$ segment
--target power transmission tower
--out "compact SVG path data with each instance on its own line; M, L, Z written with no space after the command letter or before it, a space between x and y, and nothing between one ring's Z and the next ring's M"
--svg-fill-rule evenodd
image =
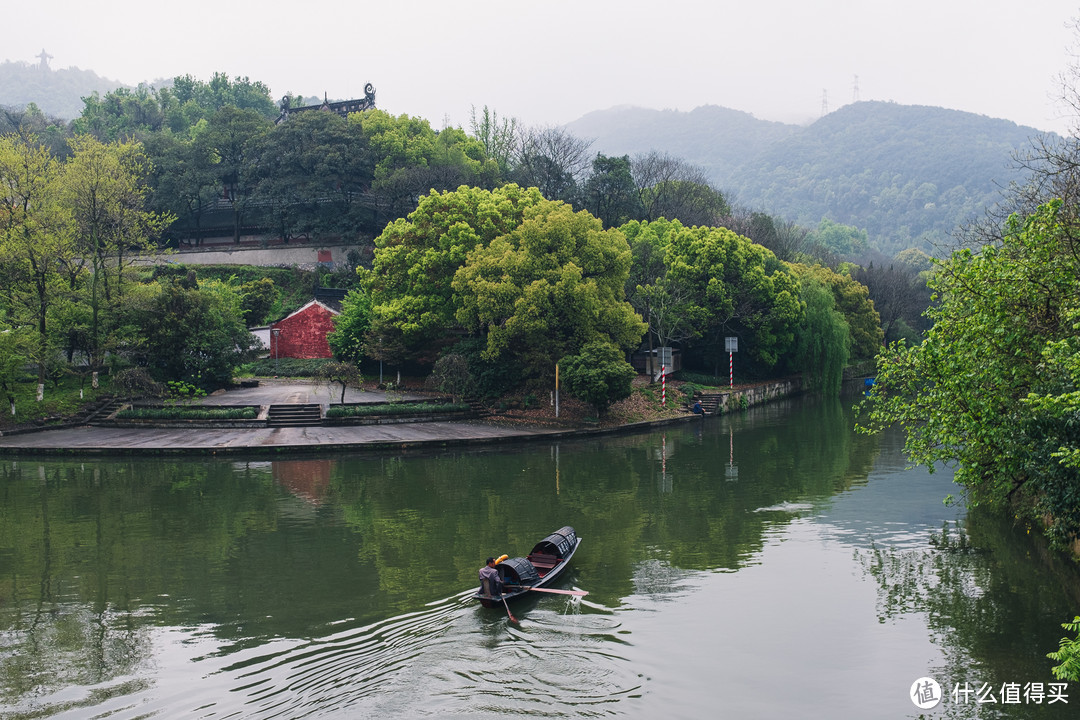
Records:
M857 103L860 101L859 92L859 79L858 74L854 75L853 90L853 102Z
M827 115L829 111L828 106L827 89L823 89L822 100L821 116L823 117Z

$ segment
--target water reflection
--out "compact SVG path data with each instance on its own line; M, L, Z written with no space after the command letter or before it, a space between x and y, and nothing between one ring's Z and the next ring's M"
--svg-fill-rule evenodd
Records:
M803 621L806 647L857 674L874 665L859 659L880 642L895 656L925 657L924 639L898 633L908 617L938 618L925 626L966 669L999 662L1022 645L1030 658L1047 650L1037 629L1056 635L1067 593L1051 605L1029 598L1011 614L998 610L1009 588L1037 583L1031 561L1009 570L991 563L978 574L926 570L965 555L928 545L929 530L963 518L938 502L949 481L904 470L895 436L856 436L844 404L802 400L647 434L473 451L262 461L3 461L0 465L0 701L15 717L108 714L118 717L347 717L469 714L700 716L721 688L744 715L800 714L800 683L823 678L801 653L771 647L778 617L790 635L793 616ZM590 590L583 603L558 596L534 597L514 609L521 626L510 625L501 612L477 610L468 599L480 564L488 555L524 554L538 539L566 523L577 528L583 546L561 584ZM972 612L990 629L1026 616L1026 629L999 653L988 651L994 631L948 620L957 612ZM1018 546L1002 527L968 532L974 547ZM746 694L769 678L793 678L789 693L762 690L772 705ZM956 577L953 594L977 591L968 604L947 605L946 580ZM854 637L843 652L826 628ZM886 718L910 708L884 704ZM872 717L863 710L831 717Z

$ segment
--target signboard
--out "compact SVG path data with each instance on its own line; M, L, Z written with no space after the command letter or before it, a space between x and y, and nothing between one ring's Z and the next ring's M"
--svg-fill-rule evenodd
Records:
M725 337L725 351L729 353L738 352L738 338L733 336Z

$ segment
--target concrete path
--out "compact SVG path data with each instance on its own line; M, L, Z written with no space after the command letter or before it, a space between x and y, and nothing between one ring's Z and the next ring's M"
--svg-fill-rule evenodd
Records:
M475 420L356 426L188 429L88 426L0 436L0 454L31 453L64 454L141 454L306 453L348 450L392 450L515 441L547 436L555 437L567 434L563 429L522 426ZM340 399L340 388L317 387L311 383L294 380L261 380L257 388L240 388L204 398L199 403L206 405L268 405L282 403L337 403ZM347 389L345 402L383 402L386 398L384 392ZM421 395L405 393L402 399L420 399Z
M203 398L199 403L205 405L254 405L258 406L285 403L317 403L325 406L339 403L341 398L341 389L338 385L319 387L309 383L294 380L260 379L258 388L240 388ZM348 388L345 394L345 403L367 403L384 402L387 396L383 391ZM403 393L400 400L412 400L421 399L425 396L413 393Z
M127 455L132 454L265 454L306 453L349 450L388 450L518 441L567 434L565 430L501 425L482 421L463 421L336 427L302 427L235 429L190 429L83 427L53 430L0 437L0 454L26 453Z

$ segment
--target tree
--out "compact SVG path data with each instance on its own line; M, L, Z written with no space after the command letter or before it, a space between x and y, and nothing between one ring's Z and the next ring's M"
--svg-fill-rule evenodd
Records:
M667 277L667 267L664 261L667 235L672 226L671 222L661 219L653 222L631 222L619 228L626 236L631 248L632 262L626 286L626 296L648 325L648 340L650 355L654 347L653 338L662 347L684 342L700 336L705 323L688 287L670 282Z
M718 363L721 356L723 336L733 335L741 338L740 347L760 369L771 369L790 350L795 338L795 330L802 317L797 280L772 252L724 228L686 228L676 221L667 226L663 242L665 246L666 281L681 286L691 294L688 310L701 320L697 331L705 340L703 349Z
M903 263L875 266L872 262L866 267L853 269L852 278L866 287L875 309L879 313L884 342L891 343L903 338L917 340L917 333L927 327L922 315L931 304L931 294L925 275L917 273L911 266Z
M515 185L508 185L491 191L463 187L453 192L431 193L423 197L413 213L388 225L376 240L372 270L359 271L362 283L371 296L372 309L369 347L376 358L394 362L411 358L432 364L441 350L456 339L454 333L459 324L455 316L454 292L451 286L455 273L464 265L469 252L509 232L521 223L526 210L544 201L538 190L525 190Z
M789 264L789 266L799 278L802 285L809 283L817 283L831 292L835 310L841 313L842 317L848 328L850 337L850 357L858 359L869 359L876 356L882 345L884 336L879 315L866 287L848 275L839 273L820 265ZM802 297L804 304L808 298Z
M478 115L475 105L471 107L469 127L473 137L481 142L487 156L493 159L498 165L501 174L505 176L509 171L517 140L518 120L513 117L508 118L500 116L494 109L489 109L486 104Z
M908 431L905 449L912 461L932 467L939 462L955 462L957 479L973 504L1006 505L1034 520L1049 519L1048 536L1061 545L1080 535L1080 452L1077 389L1080 378L1080 344L1076 341L1080 312L1080 267L1077 243L1060 219L1062 202L1056 199L1025 218L1014 215L1004 230L1001 244L955 251L930 281L940 302L927 312L934 324L921 344L911 347L895 342L878 358L877 382L866 404L869 414L865 426L871 429L898 422Z
M715 225L719 219L730 214L731 210L722 194L713 188L703 170L683 160L664 153L653 151L646 154L635 156L631 165L631 172L638 196L638 204L641 219L650 222L663 218L680 220L684 225Z
M868 247L868 236L865 230L835 222L827 218L822 218L817 228L809 234L808 239L810 243L821 247L832 253L842 257L852 255Z
M251 150L260 136L270 130L271 124L255 110L238 108L229 105L222 107L209 117L206 125L196 134L196 141L213 155L213 175L232 209L234 242L239 243L243 213L247 206L252 187L249 178L249 162Z
M785 221L763 212L753 211L743 208L731 209L728 215L718 220L716 225L730 229L737 234L747 238L773 252L779 259L790 262L794 262L803 255L807 245L808 230L791 221Z
M372 315L372 303L370 295L361 287L348 291L342 303L342 312L333 318L334 330L327 335L327 341L336 359L358 364L363 356L365 347L364 343L365 337L371 325Z
M616 227L641 216L640 202L631 172L631 164L628 156L610 157L598 153L592 164L592 172L585 184L583 195L583 206L603 223L605 227Z
M24 348L27 342L18 331L0 321L0 389L11 408L11 414L15 416L15 390L23 372L26 362Z
M171 214L178 218L172 230L183 232L182 238L193 239L196 245L201 244L204 218L222 194L214 172L215 154L209 144L169 133L157 133L147 138L144 144L150 164L149 185L151 189L149 200L151 208L162 215Z
M632 390L631 383L637 373L619 349L609 343L598 341L585 344L578 354L565 356L558 362L566 391L594 407L598 416L604 416L613 402L629 397Z
M141 254L155 247L155 241L174 218L145 210L147 161L140 144L132 141L105 144L88 134L71 139L72 154L63 167L61 198L74 223L78 250L90 266L89 326L85 332L87 361L93 372L102 367L105 351L115 347L115 340L107 337L112 328L107 325L122 298L124 273Z
M23 139L9 135L0 137L0 258L6 282L3 292L18 324L26 323L35 329L35 342L26 350L38 366L38 401L42 399L48 368L56 362L57 355L50 329L54 308L71 289L72 282L78 283L81 267L70 216L58 201L60 194L60 167L47 150L31 138Z
M447 128L439 132L433 130L426 119L404 115L395 117L378 109L350 115L349 123L359 126L369 146L374 166L373 196L376 202L376 225L380 225L380 217L400 218L416 208L418 198L433 190L444 191L455 189L462 185L491 185L498 174L498 164L488 157L480 140L468 136L459 128Z
M244 324L240 295L231 285L218 281L198 281L193 276L185 280L146 287L147 296L132 311L144 342L131 352L138 364L146 366L159 381L181 381L205 389L220 387L230 383L235 367L250 358L256 341Z
M647 327L623 296L630 263L630 251L623 234L615 229L604 230L600 222L584 210L576 213L566 203L546 201L526 211L521 224L485 246L477 246L454 276L453 285L457 321L469 331L487 336L486 358L516 358L524 367L527 380L546 381L552 378L556 360L590 342L601 341L626 349L636 346Z
M847 363L852 340L849 325L837 309L833 293L813 275L807 274L800 278L800 299L804 306L804 321L799 325L793 355L796 367L803 375L805 387L834 396L839 394L842 381L843 371Z
M277 291L274 282L271 278L264 277L242 284L239 288L244 325L251 327L263 322L277 300Z
M307 235L316 236L355 237L359 227L367 226L369 210L361 200L372 184L374 168L367 141L358 125L349 123L334 113L307 112L295 115L258 138L252 145L248 178L252 185L252 201L265 215L265 222L286 241L292 237Z
M521 186L538 188L544 197L550 200L561 200L572 203L578 199L579 186L583 182L591 161L588 150L593 141L579 138L563 129L554 127L534 127L520 133L516 153L513 159L510 179Z
M468 360L462 353L451 352L440 358L435 364L430 375L427 380L427 384L442 392L451 394L453 403L458 403L460 398L473 394L476 389L476 382L470 371Z
M345 394L348 387L359 388L363 380L360 370L354 363L345 361L331 361L320 366L313 375L317 386L328 385L336 383L341 386L340 404L344 404Z

